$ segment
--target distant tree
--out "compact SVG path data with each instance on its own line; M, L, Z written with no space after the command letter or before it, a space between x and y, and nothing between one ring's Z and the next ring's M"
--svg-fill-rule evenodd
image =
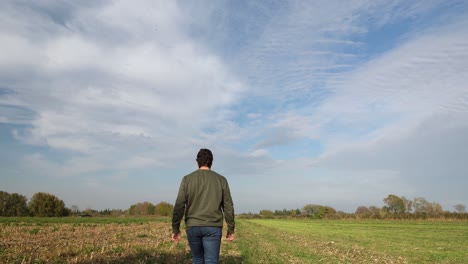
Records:
M429 204L429 212L428 212L430 216L438 216L442 215L444 211L442 206L440 204L436 202L433 202Z
M365 206L360 206L356 209L355 213L357 217L362 218L369 218L372 214L370 210Z
M308 204L303 207L303 209L304 213L308 216L312 216L316 214L317 213L319 209L319 205Z
M335 218L340 219L354 218L355 216L354 214L345 212L343 211L337 211L335 215Z
M99 215L106 216L110 216L112 214L112 210L108 208L107 208L103 210L101 210L99 211Z
M155 213L155 207L152 203L148 202L145 202L144 201L142 210L144 215L154 215Z
M318 205L308 204L303 207L303 209L306 215L310 217L319 219L326 218L332 218L336 215L336 210L333 208L329 206Z
M275 216L279 216L283 217L290 216L291 214L291 210L289 210L285 208L281 210L275 210L274 213Z
M167 202L161 201L163 202L158 203L155 207L155 214L161 216L171 216L173 211L174 207L173 205Z
M462 204L458 204L454 206L454 207L456 211L456 212L461 213L465 213L466 207L466 206Z
M396 215L402 215L405 211L405 204L403 200L399 197L395 195L391 194L384 198L383 200L385 204L386 204L385 209L389 214Z
M138 203L131 206L128 211L130 215L153 215L155 212L155 207L152 203L148 202L144 202L142 203Z
M129 215L139 215L140 213L139 209L138 204L135 204L131 205L127 211Z
M429 213L430 209L429 210L430 204L425 198L421 197L417 197L413 199L413 204L414 212L417 214L425 214Z
M27 198L23 195L16 193L9 194L9 193L2 191L0 191L0 216L28 216Z
M429 216L436 217L441 215L445 212L440 204L436 202L432 202L432 203L421 197L418 197L413 200L414 213L420 216L427 217L425 216Z
M297 216L298 214L296 209L293 209L289 211L289 215L293 217ZM300 214L300 211L299 212Z
M369 206L369 208L368 208L371 214L371 218L375 218L377 219L381 218L381 210L382 212L381 208L380 208L376 206Z
M444 211L444 209L441 204L436 202L433 202L431 203L432 207L432 214L435 215L441 215Z
M30 211L33 216L48 217L56 216L57 217L61 216L65 216L69 214L69 209L66 208L64 202L58 198L54 195L47 193L41 192L37 192L39 193L34 194L29 203L29 207Z
M0 216L7 216L6 214L9 196L9 193L2 191L0 191Z
M85 210L81 211L80 215L83 216L96 216L100 213L98 211L89 207L88 206Z
M262 210L261 210L259 214L264 218L273 218L274 214L273 211L269 210L264 210L266 209Z
M324 206L324 215L322 215L326 218L334 218L337 212L333 207L328 206Z
M7 204L7 215L10 216L26 216L29 214L27 204L27 200L26 196L18 194L19 193L14 193L9 195L9 198Z
M401 198L404 204L405 212L406 213L408 214L412 212L413 208L413 204L411 200L408 199L404 196L401 197Z

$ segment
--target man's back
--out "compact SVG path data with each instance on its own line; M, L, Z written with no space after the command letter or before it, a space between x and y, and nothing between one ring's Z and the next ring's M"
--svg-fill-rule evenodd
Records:
M180 241L181 237L180 230L180 223L185 213L186 230L192 256L193 263L218 263L222 233L223 221L223 213L228 226L227 238L230 242L235 239L234 231L235 227L233 202L231 196L228 183L225 177L211 170L213 155L209 149L200 149L196 159L199 169L183 177L174 207L172 222L172 240L176 242Z
M199 169L185 176L182 181L180 187L174 210L174 219L182 218L185 212L186 227L189 228L195 226L213 226L222 227L223 223L223 211L228 225L228 232L234 233L234 213L233 204L228 183L225 177L211 170L205 170ZM180 224L179 220L172 224Z

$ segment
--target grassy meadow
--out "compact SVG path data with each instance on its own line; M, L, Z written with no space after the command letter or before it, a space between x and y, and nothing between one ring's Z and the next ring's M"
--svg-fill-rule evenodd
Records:
M250 220L238 219L237 224L237 238L232 244L223 239L221 251L221 263L468 263L468 221L399 221L369 220L297 220L275 219ZM65 217L67 218L0 218L0 263L190 263L190 251L184 234L181 244L174 244L170 239L170 218L147 218L125 217L103 218L99 217L83 218Z
M302 220L251 220L247 222L240 222L242 257L249 263L299 263L468 263L468 222L417 221L349 220L334 220L330 221L322 220L314 221Z

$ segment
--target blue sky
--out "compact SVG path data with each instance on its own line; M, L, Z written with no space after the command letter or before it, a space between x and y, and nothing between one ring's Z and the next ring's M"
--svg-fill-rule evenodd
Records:
M309 203L327 205L351 213L360 205L382 206L386 195L394 194L412 199L418 197L441 203L444 209L452 211L455 204L468 204L468 168L465 164L468 150L468 3L464 1L92 1L1 1L0 7L0 190L20 193L29 197L40 191L52 193L63 199L67 206L77 205L81 209L127 208L137 202L174 201L181 178L196 169L195 156L200 148L211 148L215 157L213 169L229 179L237 212L257 212L262 209L300 208Z

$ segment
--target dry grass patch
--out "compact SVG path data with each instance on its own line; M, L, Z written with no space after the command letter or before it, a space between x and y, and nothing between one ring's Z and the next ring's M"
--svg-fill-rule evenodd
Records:
M31 219L25 219L26 222L13 222L0 224L0 263L132 263L175 263L180 264L191 263L190 249L184 231L183 240L176 245L170 238L171 234L171 223L158 221L145 221L139 222L132 219L127 222L121 221L112 222L113 219L103 222L83 222L78 221L74 223L66 218L61 222L31 222ZM220 263L242 263L239 250L236 243L229 243L223 240L220 259Z
M183 244L173 244L170 238L170 229L167 223L152 222L142 223L119 224L115 223L103 224L72 224L68 223L44 225L9 225L3 226L0 235L0 259L2 263L189 263L189 247Z

